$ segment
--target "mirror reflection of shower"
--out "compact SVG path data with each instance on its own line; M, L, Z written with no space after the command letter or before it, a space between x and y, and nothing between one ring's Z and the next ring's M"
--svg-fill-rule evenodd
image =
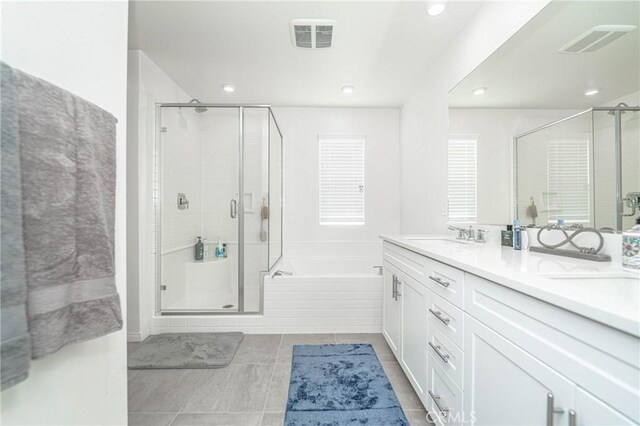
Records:
M632 227L640 212L640 107L631 107L621 102L618 106L604 107L595 107L545 125L515 137L515 217L528 224L537 224L541 226L561 220L568 224L588 227L605 228L623 231Z

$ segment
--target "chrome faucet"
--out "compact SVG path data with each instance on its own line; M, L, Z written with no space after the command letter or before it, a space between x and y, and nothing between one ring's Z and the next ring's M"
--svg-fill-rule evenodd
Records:
M466 236L467 236L466 240L474 241L475 239L475 231L472 226L469 226Z
M476 237L475 241L479 243L486 243L485 234L489 232L489 231L482 229L477 229L476 233Z
M451 230L455 231L458 233L456 237L456 239L465 240L463 239L468 239L468 231L466 228L462 228L454 226L449 226L448 229Z

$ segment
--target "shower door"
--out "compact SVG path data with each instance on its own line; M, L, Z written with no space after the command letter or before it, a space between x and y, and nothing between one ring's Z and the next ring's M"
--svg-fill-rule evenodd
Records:
M157 149L156 181L158 198L156 272L159 285L159 307L162 312L229 310L237 311L239 304L238 267L239 261L237 203L240 169L239 163L240 117L238 108L205 108L193 106L189 107L159 107L159 127ZM204 245L202 259L196 258L196 244L199 237ZM226 247L226 256L216 257L218 241Z

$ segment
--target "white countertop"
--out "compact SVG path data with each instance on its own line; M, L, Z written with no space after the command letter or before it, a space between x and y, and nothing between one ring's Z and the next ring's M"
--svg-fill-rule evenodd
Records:
M450 236L380 235L386 241L476 275L630 334L640 337L640 273L625 272L617 262L596 262L525 251L516 251L511 248L489 243L483 244L472 242L459 243Z

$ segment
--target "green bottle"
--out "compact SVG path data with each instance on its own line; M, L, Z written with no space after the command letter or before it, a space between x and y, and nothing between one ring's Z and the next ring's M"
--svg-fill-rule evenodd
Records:
M195 260L203 260L204 256L204 245L202 241L200 236L197 236L198 240L196 244L195 245Z

